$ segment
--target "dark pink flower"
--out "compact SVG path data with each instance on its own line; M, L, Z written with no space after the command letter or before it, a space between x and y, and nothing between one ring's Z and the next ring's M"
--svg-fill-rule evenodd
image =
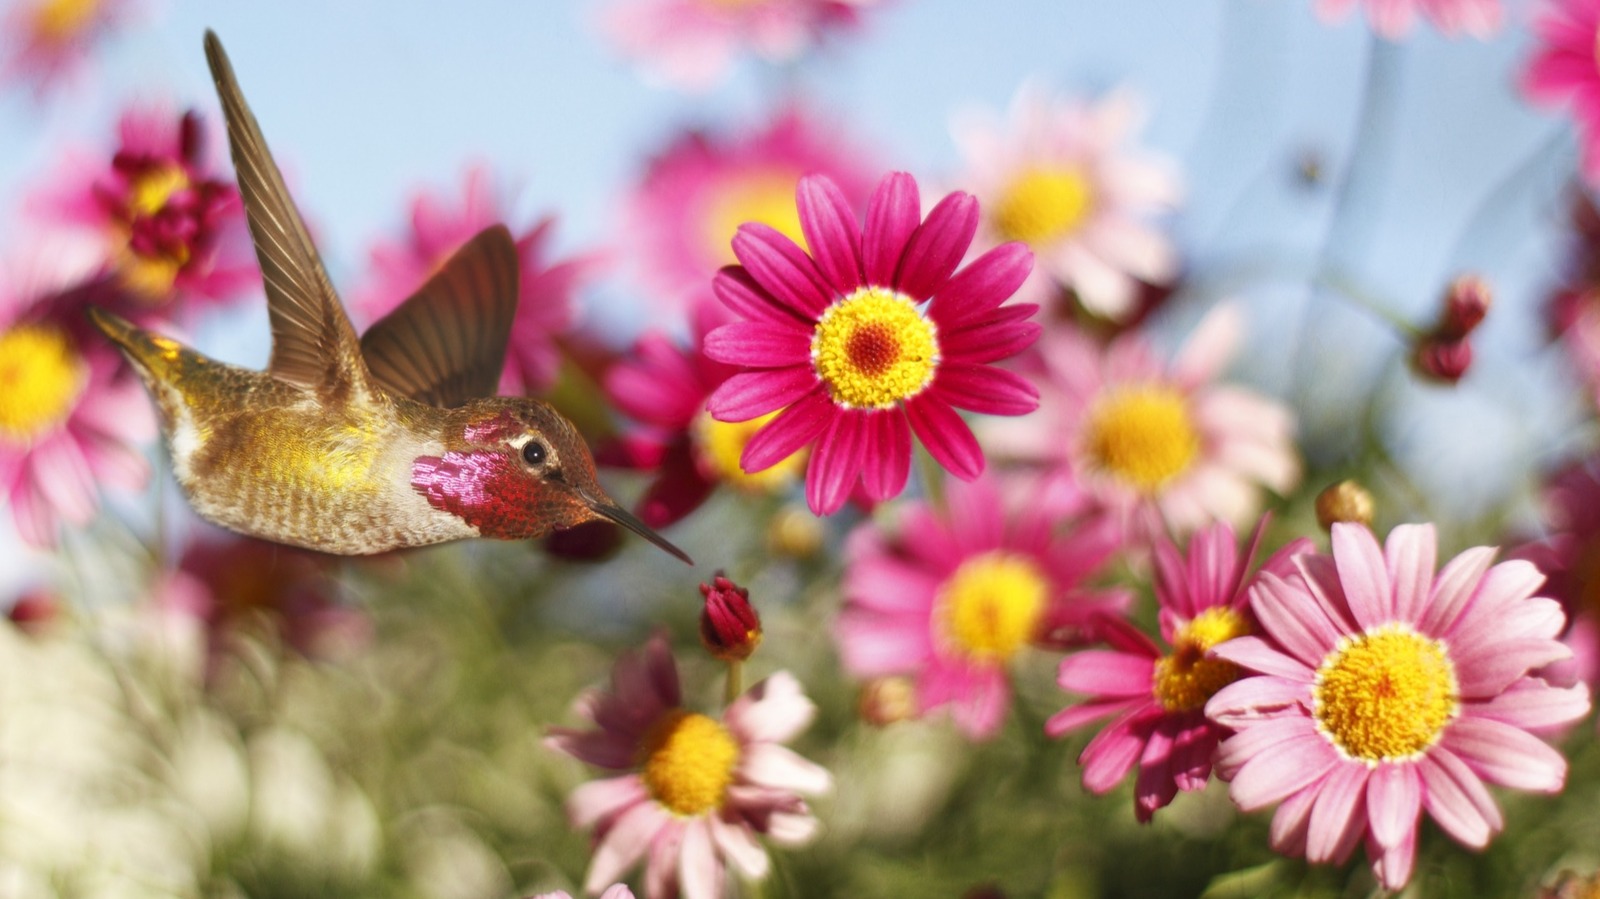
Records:
M802 178L797 194L800 222L809 253L769 225L746 224L736 234L732 247L741 264L720 271L713 285L720 299L744 319L708 334L704 352L713 359L748 369L722 383L708 405L718 420L743 421L779 411L746 445L740 463L747 472L769 468L807 445L815 445L807 469L807 501L817 514L832 514L844 504L858 480L867 499L880 502L900 494L908 480L913 432L940 464L966 481L977 477L985 467L982 449L955 407L993 415L1022 415L1038 407L1038 390L1022 377L991 364L1020 352L1038 337L1039 326L1027 320L1038 308L1031 304L1001 305L1028 276L1033 256L1020 242L996 247L956 273L978 226L978 203L960 191L943 198L922 221L917 185L910 175L896 172L883 179L871 199L864 228L837 185L823 175Z
M371 249L371 270L365 288L355 293L352 306L370 322L388 313L421 286L461 245L488 226L505 222L511 202L497 191L488 168L474 165L466 170L458 198L421 190L412 202L409 231L398 241L379 243ZM554 384L562 359L556 340L570 328L573 318L573 293L593 274L598 255L592 254L552 261L555 218L549 215L526 229L513 228L520 262L520 296L500 389L507 394L537 393Z
M1582 168L1585 178L1592 184L1600 183L1600 70L1596 64L1596 35L1600 25L1600 0L1549 0L1534 27L1542 46L1522 74L1522 87L1529 98L1542 104L1570 103L1573 115L1582 136Z
M1027 646L1080 645L1098 634L1098 619L1124 611L1131 597L1119 590L1095 591L1082 586L1119 548L1114 530L1102 527L1060 533L1053 518L1021 492L1003 499L999 487L986 477L971 484L950 482L944 513L920 502L905 509L898 534L891 537L874 524L862 525L848 540L844 585L845 605L834 628L846 670L863 679L902 674L915 678L917 706L924 712L948 706L956 725L973 738L984 739L997 732L1010 706L1009 667Z
M1155 545L1155 589L1162 637L1171 649L1165 653L1148 636L1122 619L1108 619L1104 636L1112 648L1074 653L1061 662L1057 681L1063 690L1087 695L1090 699L1050 717L1045 732L1056 738L1105 717L1116 716L1084 749L1079 759L1085 788L1099 795L1110 790L1138 765L1134 808L1139 821L1148 822L1156 810L1169 804L1179 791L1201 790L1209 779L1216 747L1224 731L1205 717L1204 706L1210 697L1241 674L1236 665L1209 657L1212 646L1253 631L1246 594L1262 522L1245 554L1239 555L1233 530L1226 524L1215 524L1194 534L1184 555L1167 539ZM1299 540L1279 550L1261 569L1287 575L1292 555L1312 550L1309 541Z

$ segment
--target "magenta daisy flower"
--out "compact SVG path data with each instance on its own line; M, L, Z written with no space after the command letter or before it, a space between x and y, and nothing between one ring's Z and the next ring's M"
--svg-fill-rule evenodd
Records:
M1418 15L1424 16L1445 35L1453 37L1463 33L1479 39L1489 39L1500 27L1503 16L1499 0L1360 0L1366 9L1368 21L1376 33L1389 40L1399 40L1409 33ZM1347 15L1359 0L1316 0L1316 12L1324 21L1333 21Z
M1554 474L1543 487L1541 499L1546 536L1514 548L1510 556L1532 562L1547 578L1542 594L1560 602L1567 613L1569 628L1563 639L1574 651L1574 658L1541 671L1547 680L1569 683L1580 680L1593 685L1600 677L1596 648L1600 648L1600 458L1591 457L1568 465Z
M706 334L733 318L719 303L703 302L691 309L692 343L685 349L661 332L649 331L638 339L629 353L606 372L604 383L606 392L618 409L643 425L625 439L629 462L657 471L639 503L638 514L651 527L662 527L679 520L698 508L719 484L728 484L746 495L771 495L787 490L803 472L807 454L802 450L764 470L749 474L740 467L740 458L751 437L777 413L771 413L746 422L729 423L717 420L705 409L709 396L738 369L710 359L701 350Z
M1098 795L1110 791L1136 764L1135 815L1144 823L1179 792L1203 789L1210 777L1216 747L1223 731L1205 717L1204 708L1210 697L1241 674L1236 665L1209 657L1211 647L1254 630L1245 596L1264 520L1243 557L1238 553L1233 530L1224 523L1208 527L1192 537L1185 557L1169 540L1155 546L1155 589L1162 637L1171 649L1165 653L1149 637L1122 619L1107 619L1103 636L1112 649L1081 651L1062 660L1057 678L1061 689L1090 696L1087 701L1059 712L1046 723L1046 733L1056 738L1105 717L1116 716L1085 748L1079 758L1085 788ZM1309 541L1300 540L1283 547L1261 567L1283 577L1291 573L1291 556L1312 550Z
M944 515L923 503L912 504L903 514L898 535L889 538L875 523L861 526L849 538L843 591L846 601L835 628L845 669L861 679L903 674L915 678L916 703L922 712L948 706L956 725L975 740L994 736L1009 709L1009 667L1024 649L1035 644L1056 647L1082 643L1097 633L1096 620L1125 610L1131 597L1121 590L1092 591L1081 586L1119 549L1114 533L1103 527L1060 533L1054 517L1021 493L1002 499L1000 488L988 478L969 484L950 482Z
M1169 530L1181 536L1215 520L1241 526L1259 514L1262 486L1283 494L1299 483L1300 469L1293 442L1294 418L1287 406L1246 389L1214 383L1237 343L1241 326L1236 308L1223 305L1207 315L1169 365L1161 362L1139 333L1125 334L1103 347L1070 325L1053 329L1024 362L1044 387L1040 411L1025 422L989 422L985 429L986 444L1000 455L1053 467L1055 475L1045 499L1072 513L1086 509L1119 522L1134 542L1152 542Z
M1055 98L1031 83L1018 91L1005 123L974 117L960 123L957 134L969 167L967 178L986 209L978 239L980 249L1013 240L1027 243L1039 262L1019 295L1024 300L1043 303L1067 290L1092 314L1124 322L1139 311L1143 283L1165 283L1177 273L1178 256L1155 220L1176 207L1183 190L1173 162L1131 146L1143 115L1131 91L1116 91L1096 101Z
M799 58L830 33L857 25L861 8L872 5L876 0L704 0L614 0L601 17L600 26L624 54L635 59L650 76L686 90L704 90L716 85L739 56L746 52L772 63L787 63Z
M764 223L801 245L804 239L794 199L796 186L803 174L826 174L838 184L854 209L863 208L877 170L866 162L866 153L856 150L837 123L821 121L798 107L789 107L760 129L724 136L698 131L686 132L652 160L626 208L626 233L637 236L637 275L658 301L674 311L709 298L711 280L718 268L736 262L729 245L739 226L747 221Z
M1242 637L1215 647L1213 656L1257 673L1221 689L1205 707L1210 719L1236 732L1220 746L1216 766L1237 805L1251 812L1279 802L1270 833L1274 849L1315 862L1344 861L1361 841L1382 887L1397 891L1409 880L1414 862L1419 818L1425 810L1447 834L1469 848L1483 848L1504 823L1486 784L1553 794L1563 787L1567 762L1536 735L1555 730L1589 711L1585 687L1556 688L1528 672L1568 656L1569 650L1556 639L1565 622L1558 602L1534 596L1544 579L1534 566L1518 559L1491 566L1495 550L1481 546L1458 555L1435 575L1436 537L1431 524L1396 527L1383 547L1363 526L1336 522L1332 530L1332 553L1296 556L1296 572L1286 577L1263 572L1250 590L1250 603L1263 635Z
M119 145L109 161L71 161L59 177L59 184L33 197L30 204L42 215L105 241L110 270L133 305L120 311L137 318L159 310L169 316L175 303L223 302L240 296L260 279L241 204L233 181L216 177L207 152L207 134L199 116L192 112L177 116L161 110L135 109L125 112L119 123Z
M125 0L13 0L0 21L0 81L31 83L36 96L42 96L48 89L69 79L102 38L125 21L130 4Z
M31 250L26 257L33 269L16 268L0 271L0 494L4 494L19 534L26 543L46 547L54 545L61 522L80 528L94 519L102 486L141 490L151 473L140 447L156 437L156 422L138 381L125 375L120 358L105 342L81 344L67 324L54 314L53 299L85 274L89 259L71 260L49 246Z
M1528 97L1536 102L1553 105L1569 102L1582 136L1582 170L1588 182L1600 185L1600 70L1596 64L1596 36L1600 29L1600 0L1549 0L1534 27L1542 46L1522 74L1522 86Z
M480 165L467 169L459 200L420 190L411 205L411 229L400 241L378 243L371 251L371 271L366 287L354 295L353 306L370 322L388 313L410 295L462 245L486 227L506 221L510 202L497 192L490 172ZM520 296L501 385L502 392L515 395L545 390L554 383L562 360L556 340L572 326L574 293L594 272L599 256L592 254L553 261L554 216L547 216L531 227L515 232L520 266Z
M770 863L757 835L787 846L805 843L818 827L801 795L821 793L832 787L829 772L780 745L807 727L816 710L792 675L782 671L757 684L727 707L720 720L684 709L675 663L664 638L652 638L640 654L626 653L615 664L610 691L580 699L579 712L599 728L593 731L554 728L546 744L598 767L628 773L580 786L567 801L575 827L594 827L596 844L584 888L594 894L643 860L646 897L671 897L681 892L690 899L719 899L729 863L754 880L766 877Z
M837 512L859 480L868 499L880 502L900 494L908 480L913 431L940 464L966 481L977 477L985 467L981 448L954 407L995 415L1022 415L1037 408L1037 388L1019 376L989 364L1021 352L1039 336L1039 326L1027 320L1038 308L1029 304L1001 305L1027 276L1032 256L1022 243L995 247L956 274L977 227L978 203L960 191L942 199L922 222L916 181L904 172L884 177L871 199L864 230L839 188L823 175L802 178L796 195L801 225L810 254L768 225L741 226L732 243L741 265L720 270L713 285L722 301L746 320L726 325L706 336L705 353L713 359L751 369L731 376L712 396L708 407L718 420L739 422L783 410L748 441L740 460L745 471L760 471L815 443L806 475L808 504L818 515Z

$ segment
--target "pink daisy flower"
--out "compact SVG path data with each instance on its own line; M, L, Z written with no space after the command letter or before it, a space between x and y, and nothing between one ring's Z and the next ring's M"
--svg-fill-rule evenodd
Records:
M1488 39L1500 28L1502 16L1500 0L1361 0L1366 9L1369 23L1377 34L1392 41L1401 39L1409 33L1418 14L1423 15L1446 36L1453 37L1463 33L1479 39ZM1358 0L1316 0L1316 14L1325 21L1331 22L1344 17L1356 4Z
M1116 91L1099 100L1057 99L1031 83L1018 90L1006 122L975 116L957 125L957 138L969 167L966 179L986 209L977 243L983 249L1008 241L1024 241L1039 261L1020 298L1042 304L1067 289L1091 313L1114 320L1125 320L1137 311L1143 282L1164 282L1176 275L1178 259L1169 239L1152 221L1175 206L1183 191L1173 163L1130 146L1142 119L1141 107L1130 90Z
M1399 890L1413 873L1419 818L1424 810L1456 841L1481 849L1504 824L1486 783L1552 794L1563 787L1567 762L1538 737L1585 715L1590 703L1585 687L1555 688L1528 672L1569 655L1557 638L1565 622L1558 602L1534 596L1544 579L1534 566L1518 559L1491 566L1494 548L1470 548L1435 573L1436 539L1432 525L1405 525L1392 530L1385 547L1362 525L1335 523L1332 530L1332 555L1298 555L1291 576L1261 573L1249 595L1262 635L1234 639L1213 649L1213 656L1257 673L1221 689L1205 707L1210 719L1236 732L1220 746L1216 766L1237 806L1251 812L1279 802L1270 831L1274 849L1315 862L1343 862L1363 840L1375 875L1386 890Z
M18 266L0 272L0 484L19 534L26 543L43 547L54 546L60 524L85 527L95 516L102 486L138 490L146 484L151 470L140 448L156 436L156 422L138 381L126 375L120 358L106 342L81 343L57 309L60 292L75 285L97 258L53 245L31 249L24 257L31 268Z
M1221 523L1197 532L1184 555L1168 540L1155 546L1155 587L1161 633L1171 651L1164 653L1148 636L1122 619L1107 619L1103 636L1112 649L1082 651L1062 660L1057 678L1062 689L1091 697L1052 716L1044 730L1056 738L1105 717L1118 716L1087 745L1080 756L1084 787L1094 794L1108 793L1136 764L1135 816L1146 823L1180 791L1202 790L1209 779L1221 729L1206 718L1203 708L1212 695L1242 674L1236 665L1209 657L1211 647L1254 630L1246 599L1251 567L1266 520L1262 520L1243 556L1238 553L1233 529ZM1312 550L1310 541L1298 540L1277 551L1261 568L1286 577L1292 570L1291 556Z
M1055 519L1028 495L1001 496L1000 488L987 478L970 484L950 482L944 515L924 503L912 504L903 514L898 535L889 538L873 523L857 529L848 540L843 590L846 602L834 629L846 670L861 679L903 674L914 678L917 707L923 712L947 706L957 726L975 740L995 735L1009 708L1008 668L1025 647L1077 645L1098 634L1097 619L1125 610L1131 598L1124 590L1089 591L1081 585L1120 548L1114 533L1103 527L1060 533Z
M1522 74L1523 90L1532 101L1550 105L1571 102L1574 116L1582 135L1582 167L1585 178L1592 184L1600 184L1600 71L1596 65L1596 36L1600 29L1600 0L1549 0L1534 28L1542 46Z
M42 96L49 88L69 79L106 34L124 23L130 4L125 0L11 0L0 22L0 81L31 83L36 96Z
M747 52L771 63L793 62L831 33L858 25L861 8L874 4L873 0L618 0L605 9L599 26L624 54L636 60L651 77L686 90L707 90L721 80L739 55Z
M1542 594L1560 602L1567 613L1569 628L1563 638L1575 653L1572 660L1558 663L1540 672L1546 679L1565 683L1582 682L1594 684L1600 676L1600 565L1600 469L1600 459L1592 457L1574 463L1555 473L1543 487L1541 500L1546 533L1542 539L1526 542L1512 551L1511 556L1532 562L1547 578Z
M1243 388L1214 383L1236 346L1242 327L1236 307L1222 305L1207 315L1169 365L1161 362L1141 334L1125 334L1103 347L1069 325L1053 329L1023 364L1044 386L1040 411L1027 422L989 422L985 441L998 454L1055 467L1048 501L1069 513L1086 510L1118 521L1133 542L1151 542L1169 530L1181 536L1216 520L1240 527L1259 513L1262 485L1283 495L1299 482L1300 469L1293 442L1294 418L1287 406Z
M459 200L421 190L412 202L410 231L399 241L379 243L371 249L371 270L366 288L356 293L352 305L370 321L385 315L420 287L461 245L487 227L505 221L510 202L499 193L486 166L467 168ZM513 323L506 368L500 384L503 394L539 393L555 383L562 359L556 339L570 328L573 318L573 294L594 272L598 257L594 254L552 261L555 218L549 215L530 227L515 233L521 274L519 305Z
M40 214L105 241L109 268L132 307L116 310L140 319L157 310L169 313L176 302L202 301L214 303L233 299L260 281L241 203L233 181L215 177L206 152L207 134L198 115L192 112L177 116L161 110L133 109L124 113L119 123L119 145L108 163L80 159L69 162L56 185L31 198L30 205Z
M608 396L618 409L643 425L625 438L627 460L633 467L652 468L657 473L638 504L638 515L654 528L680 520L699 507L719 484L729 484L745 495L772 495L786 491L802 474L807 457L803 450L761 471L747 474L738 462L750 439L775 413L737 424L714 419L705 407L709 396L738 369L708 358L701 350L706 334L734 317L718 303L702 302L691 309L692 344L684 348L659 331L648 332L637 340L630 352L606 372L604 384Z
M796 185L802 176L814 172L832 177L855 209L863 207L877 169L865 163L865 154L855 149L834 122L823 123L798 107L790 107L758 130L721 137L700 131L687 132L652 160L626 208L626 231L637 239L636 270L647 287L670 309L680 309L709 297L711 280L720 267L737 262L729 246L739 224L761 221L802 246L804 238L794 200Z
M996 247L955 274L977 227L978 203L960 191L942 199L921 222L917 185L909 174L895 173L883 178L871 199L864 230L839 188L823 175L802 178L796 195L801 226L810 254L773 228L758 223L741 226L731 244L741 264L720 270L712 286L726 305L747 320L721 326L706 337L705 353L715 360L751 369L732 376L713 393L708 407L716 419L737 422L784 410L750 439L740 459L745 471L760 471L815 443L806 473L808 505L819 515L837 512L859 480L868 499L880 502L900 494L908 480L913 431L942 466L969 481L984 470L983 451L954 407L995 415L1022 415L1037 407L1037 390L1022 377L989 364L1018 353L1037 338L1039 326L1027 320L1038 308L1028 304L1001 306L1028 274L1032 254L1017 242Z
M580 699L579 710L598 730L553 729L547 745L599 767L629 773L580 786L567 801L575 827L595 827L596 845L584 888L594 894L644 859L646 897L671 897L681 892L690 899L717 899L723 895L726 868L730 863L751 879L765 878L770 861L756 837L761 834L782 845L798 845L811 839L818 826L800 795L820 793L832 787L829 772L780 745L808 726L816 710L792 675L782 671L755 685L726 709L720 720L684 709L675 663L665 640L656 636L637 654L624 654L613 669L611 690Z

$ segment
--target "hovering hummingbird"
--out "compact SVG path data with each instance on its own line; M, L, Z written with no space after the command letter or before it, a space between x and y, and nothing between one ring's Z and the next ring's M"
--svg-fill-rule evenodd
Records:
M200 516L241 533L331 553L364 554L469 537L532 538L589 521L608 520L635 532L688 563L690 557L612 501L597 483L593 458L574 426L544 401L495 395L518 297L519 258L505 226L488 227L463 246L411 297L357 338L214 33L206 32L204 47L226 118L231 153L268 300L273 349L265 373L219 363L167 337L147 332L104 310L91 309L91 318L137 367L158 408L177 480Z

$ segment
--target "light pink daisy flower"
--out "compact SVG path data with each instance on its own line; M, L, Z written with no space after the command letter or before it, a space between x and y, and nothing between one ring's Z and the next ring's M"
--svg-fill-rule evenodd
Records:
M1596 36L1600 31L1600 0L1548 0L1534 28L1542 46L1522 74L1522 87L1527 96L1535 102L1552 105L1570 102L1582 139L1582 170L1588 183L1600 185L1600 70L1596 64Z
M990 364L1020 352L1036 339L1040 326L1026 320L1038 309L1030 304L1001 305L1025 278L1033 261L1026 247L1015 242L994 248L956 274L977 226L978 202L960 191L943 198L921 222L917 183L906 173L885 176L871 198L864 230L840 189L823 175L802 178L797 193L800 223L810 254L772 227L757 223L740 226L732 245L741 265L720 270L713 285L723 302L745 319L719 328L706 337L705 354L718 361L753 369L733 375L713 393L708 408L719 421L744 421L783 410L748 441L740 460L745 471L761 471L814 443L806 475L808 505L818 515L837 512L859 480L868 499L881 502L900 494L908 480L913 431L940 464L966 481L978 476L984 468L983 450L954 407L995 415L1022 415L1037 408L1037 388L1019 376Z
M626 230L637 241L636 268L640 279L666 309L676 310L710 297L710 284L718 268L736 262L729 245L740 224L760 221L802 245L804 240L794 199L796 186L803 174L826 174L838 184L853 208L863 208L877 171L834 122L823 122L798 107L789 107L760 129L724 136L698 131L685 133L651 161L625 210Z
M1265 523L1263 519L1243 556L1238 553L1233 530L1224 523L1205 528L1192 537L1185 556L1167 539L1155 546L1155 587L1161 635L1171 649L1165 653L1147 635L1122 619L1108 619L1102 635L1112 649L1083 651L1064 658L1057 674L1061 689L1091 697L1050 717L1045 732L1055 738L1112 715L1118 716L1088 743L1079 758L1084 787L1096 795L1108 792L1138 765L1134 810L1139 821L1148 823L1156 810L1169 804L1178 792L1203 789L1210 777L1216 747L1224 731L1205 717L1204 705L1217 691L1240 676L1240 668L1209 656L1212 646L1254 630L1245 593L1251 579L1251 567ZM1260 569L1286 577L1292 570L1291 556L1312 550L1311 542L1299 539L1276 552Z
M828 772L781 745L807 727L816 710L792 675L781 671L752 687L724 711L721 720L684 709L675 663L664 638L651 638L640 654L626 653L615 664L610 691L583 697L578 709L598 730L552 729L547 745L601 768L629 773L580 786L567 801L575 827L595 827L596 846L584 887L593 894L641 861L645 861L645 894L652 899L683 894L690 899L720 899L728 864L735 865L747 878L765 878L770 860L756 837L761 834L782 845L797 845L812 839L818 825L801 796L823 792L832 786Z
M846 552L845 603L834 628L845 669L861 679L903 674L915 678L916 702L922 713L947 706L957 727L976 740L996 734L1010 706L1009 667L1025 648L1035 645L1055 647L1080 644L1098 635L1098 620L1125 610L1131 597L1122 590L1089 590L1082 586L1119 548L1115 533L1105 527L1059 532L1056 519L1018 488L1003 501L1000 487L987 478L972 483L950 482L944 514L921 502L905 510L898 534L889 538L875 523L862 526L850 536Z
M1490 566L1496 550L1480 546L1460 554L1435 575L1436 537L1432 525L1397 526L1383 547L1363 525L1335 523L1331 555L1300 555L1291 576L1262 573L1250 591L1250 603L1263 635L1242 637L1213 648L1213 656L1257 673L1221 689L1205 707L1210 719L1236 732L1220 746L1216 766L1237 806L1251 812L1279 802L1270 831L1274 849L1315 862L1343 862L1363 840L1375 875L1386 890L1399 890L1413 873L1419 818L1424 809L1447 834L1469 848L1483 848L1504 823L1486 784L1553 794L1562 788L1567 765L1561 754L1534 735L1554 731L1587 713L1590 702L1584 686L1556 688L1528 672L1568 656L1569 650L1556 639L1565 622L1558 602L1534 596L1544 578L1532 564L1517 559Z
M625 884L617 884L608 888L600 895L599 899L635 899L634 894ZM571 895L564 890L533 895L530 899L574 899Z
M419 190L411 206L410 229L399 241L377 243L370 252L371 270L365 287L354 294L353 307L369 321L382 317L406 299L461 246L486 227L505 222L510 201L497 190L490 172L483 165L467 168L459 197ZM596 253L553 261L554 216L546 216L531 227L514 232L520 265L520 295L500 389L507 394L537 393L554 384L562 361L557 339L572 326L574 292L596 271Z
M1282 495L1299 483L1300 469L1293 442L1294 417L1285 405L1246 389L1214 382L1235 349L1242 327L1237 308L1227 304L1208 313L1169 365L1160 361L1141 334L1125 334L1103 347L1070 325L1053 329L1025 359L1024 367L1043 387L1040 411L1025 422L987 422L985 442L997 454L1054 467L1055 474L1047 500L1069 514L1087 510L1118 521L1134 542L1151 542L1169 530L1180 536L1216 520L1240 527L1260 512L1262 485Z
M1479 39L1488 39L1500 28L1502 17L1500 0L1360 0L1366 9L1369 24L1377 34L1392 41L1401 39L1409 33L1419 12L1445 35L1453 37L1464 33ZM1318 16L1328 23L1342 18L1357 4L1358 0L1316 0L1315 10Z
M26 252L27 265L0 269L0 491L10 508L18 534L26 543L43 547L54 546L61 523L82 528L96 516L102 486L138 490L146 484L151 470L140 447L156 437L156 424L140 383L128 375L115 351L105 342L84 342L61 314L77 310L61 304L60 293L76 284L97 258L48 244Z
M43 96L50 88L70 79L103 36L125 22L130 4L125 0L11 0L0 19L0 82L30 82L37 96Z
M1131 146L1143 116L1131 91L1116 91L1096 101L1055 98L1031 83L1018 91L1005 122L974 115L957 124L956 136L968 164L967 181L986 208L977 243L983 249L1008 241L1022 241L1032 249L1039 262L1019 297L1043 304L1068 289L1089 312L1114 320L1125 320L1137 311L1142 282L1164 282L1176 275L1178 260L1170 240L1152 221L1178 204L1182 188L1172 162Z
M861 9L876 3L872 0L641 0L614 0L603 13L599 26L624 54L636 60L650 76L685 90L706 90L720 81L739 55L749 53L774 64L797 60L830 33L857 26Z
M733 314L715 301L705 301L691 309L691 345L682 347L660 331L647 331L620 360L605 373L604 390L618 410L642 424L622 440L628 466L653 469L657 473L638 503L637 513L651 527L663 527L685 517L701 505L720 483L749 495L772 495L788 490L802 475L807 457L803 450L762 471L747 474L738 463L748 441L775 413L737 424L716 420L705 408L711 393L739 369L708 358L701 350L706 334L733 319Z
M217 176L206 148L208 133L195 112L178 115L161 109L130 109L119 119L119 145L110 157L70 159L54 184L29 199L35 212L80 232L95 235L105 243L109 270L124 290L121 301L131 304L116 310L137 319L158 312L170 317L175 303L217 303L237 298L260 280L238 191L231 180Z

